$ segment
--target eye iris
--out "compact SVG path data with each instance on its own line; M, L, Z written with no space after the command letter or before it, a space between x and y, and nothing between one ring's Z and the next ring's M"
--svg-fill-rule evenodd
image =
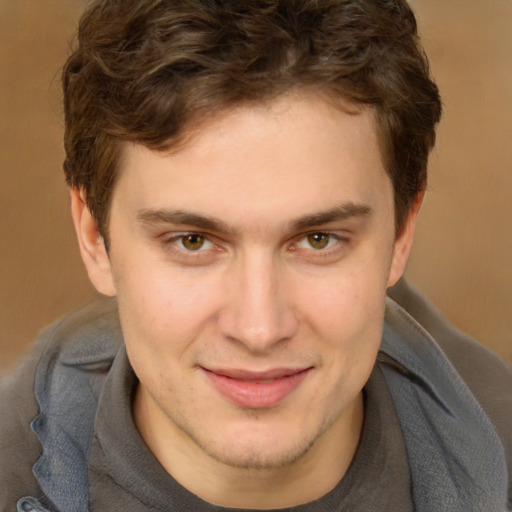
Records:
M315 234L308 235L308 242L311 246L312 248L317 249L323 249L328 245L329 241L329 236L325 234L321 233L313 233Z
M191 235L184 236L182 240L183 246L187 249L192 251L199 250L204 244L205 240L203 236L202 235L194 234L189 234Z

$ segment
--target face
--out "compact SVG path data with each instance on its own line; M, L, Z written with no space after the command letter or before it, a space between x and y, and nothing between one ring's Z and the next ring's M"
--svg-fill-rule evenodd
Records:
M121 175L113 195L109 227L110 255L101 254L100 244L82 250L92 279L101 292L117 295L129 359L140 381L134 410L138 427L157 452L159 443L179 446L179 450L236 467L279 467L297 461L307 452L336 449L332 444L350 426L361 403L361 392L374 364L381 337L386 287L401 276L412 236L409 227L395 240L392 184L383 167L372 114L366 110L350 115L312 96L287 96L269 104L236 108L201 126L182 149L170 154L157 153L135 144L124 147ZM75 213L76 226L92 239L93 229Z

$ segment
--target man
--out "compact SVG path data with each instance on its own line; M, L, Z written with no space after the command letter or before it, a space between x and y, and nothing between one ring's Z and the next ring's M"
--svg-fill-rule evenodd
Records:
M77 47L64 68L66 176L71 189L72 214L84 263L97 290L115 299L95 304L55 324L42 335L31 358L2 386L1 510L147 510L206 511L237 509L313 511L506 510L510 486L507 471L512 455L512 372L484 349L452 330L401 280L391 293L411 314L385 295L400 280L408 257L426 182L426 168L441 110L439 96L418 43L414 16L405 2L366 0L209 1L151 0L93 1L81 20Z

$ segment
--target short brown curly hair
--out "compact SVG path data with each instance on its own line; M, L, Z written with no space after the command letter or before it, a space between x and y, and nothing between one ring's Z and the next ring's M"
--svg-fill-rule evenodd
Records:
M428 63L418 39L416 20L406 0L93 0L80 21L76 45L63 70L65 121L65 174L69 185L84 191L87 203L105 238L107 231L109 204L119 170L120 149L123 141L137 142L155 150L168 150L178 143L196 121L209 114L247 102L269 100L291 90L308 89L370 107L374 110L385 164L394 188L396 230L400 231L418 193L425 188L428 155L435 142L435 127L441 116L441 104L437 87L430 77Z

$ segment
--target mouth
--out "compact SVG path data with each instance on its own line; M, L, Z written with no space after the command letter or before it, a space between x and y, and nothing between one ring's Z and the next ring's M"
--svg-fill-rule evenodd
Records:
M255 409L263 409L273 407L282 402L298 388L314 367L306 368L278 368L262 372L254 372L240 369L230 370L217 369L213 370L202 368L213 387L228 401L242 408Z

